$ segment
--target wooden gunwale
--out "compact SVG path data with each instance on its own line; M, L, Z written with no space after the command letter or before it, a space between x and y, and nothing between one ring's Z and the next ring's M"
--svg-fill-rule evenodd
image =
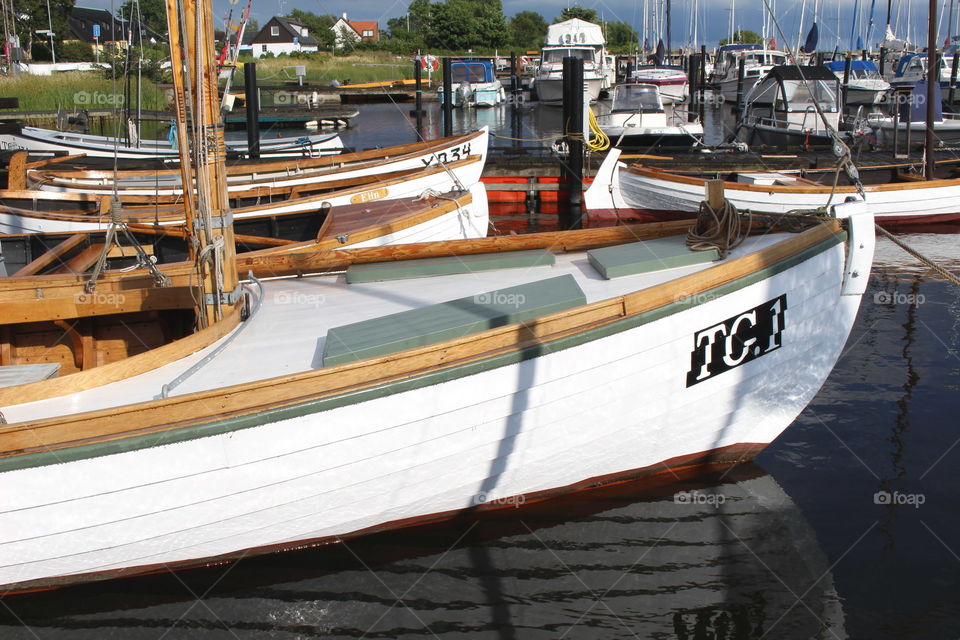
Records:
M61 396L114 382L152 370L170 362L190 355L217 341L237 327L241 319L239 304L229 310L221 321L180 339L150 350L90 369L64 376L3 389L0 389L0 406Z
M409 199L382 201L389 209L378 212L366 209L369 205L349 205L350 209L339 213L335 221L320 227L326 234L319 234L315 240L300 242L245 235L234 235L235 241L267 246L263 249L258 250L257 256L268 255L274 251L292 252L305 251L325 251L347 246L406 229L439 217L473 202L472 194L468 191L460 194L453 200L435 198L416 204L416 209L405 210L398 216L396 209L408 203ZM129 227L132 232L137 233L186 237L187 231L173 224L160 227L130 223ZM63 247L60 251L66 251L93 235L102 234L103 230L86 230L73 234L69 246L62 243ZM34 262L44 260L39 269L59 256L51 254L59 248L55 248L37 258ZM5 290L17 275L0 280L0 291ZM337 239L338 235L348 235L347 241L342 243ZM380 216L375 220L367 219L374 214ZM178 267L189 263L179 262L174 264ZM44 288L41 283L36 288Z
M268 212L271 208L317 203L317 208L332 197L341 197L369 192L374 185L378 188L388 188L405 182L446 172L444 168L432 165L428 168L407 170L340 181L320 183L317 187L323 187L323 193L290 198L230 209L234 217L255 218L257 212L267 211L269 217L305 214L310 211ZM109 201L106 211L95 212L51 211L36 211L0 206L4 210L32 219L91 223L96 222L109 223ZM174 205L158 209L154 207L131 208L125 207L126 218L130 223L149 224L172 224L184 221L183 207ZM473 155L455 162L447 163L448 169L458 169L478 161L481 156ZM25 193L68 195L55 192L33 191ZM95 202L106 197L92 194L77 194L92 196ZM0 191L0 202L6 197L13 198Z
M429 151L471 140L481 135L480 131L463 135L378 149L314 158L291 158L269 161L236 163L227 166L227 176L233 176L271 172L276 172L287 175L299 175L306 171L326 169L340 169L347 165L358 168L374 166L387 160L396 161L423 154ZM69 170L30 171L31 182L38 180L34 176L58 178L97 179L115 180L114 171L73 169ZM122 170L118 172L120 178L171 176L179 176L179 169L159 169L157 170Z
M842 230L840 221L831 220L774 245L667 283L546 316L531 322L512 324L475 334L385 356L176 397L72 415L15 424L0 429L0 458L75 447L198 426L211 421L249 416L323 398L366 389L528 349L541 349L550 342L617 322L625 318L670 305L680 299L689 299L698 293L732 282L783 261L838 236Z
M252 271L255 277L287 276L342 270L353 264L507 251L546 249L557 251L575 251L678 234L690 228L691 220L672 221L570 231L546 232L516 236L494 236L476 239L443 241L353 249L345 248L335 252L314 251L314 242L300 243L304 251L276 254L271 250L250 251L237 256L237 268L242 275ZM45 298L74 296L83 291L87 277L72 275L46 275L0 279L0 304L15 301L35 301L40 290ZM99 281L97 290L101 292L116 292L153 287L153 278L146 270L128 272L106 271ZM161 265L161 271L170 278L172 286L183 286L193 283L193 267L190 261Z
M853 194L857 193L856 187L847 185L838 185L835 190L829 185L812 186L804 185L753 185L729 181L724 181L724 187L726 191L741 191L761 193L804 194L828 194L832 191L836 193ZM952 186L960 187L960 178L940 179L925 181L863 185L866 193L917 189L923 189ZM676 174L666 171L638 166L629 166L628 171L633 174L656 179L699 187L703 187L708 179Z

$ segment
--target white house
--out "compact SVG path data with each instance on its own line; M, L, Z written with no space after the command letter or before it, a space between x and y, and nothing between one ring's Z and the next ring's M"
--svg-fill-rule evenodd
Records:
M317 52L320 44L309 32L308 28L287 18L275 15L256 35L252 41L252 53L255 58L259 58L271 53L275 56L284 53L288 54L295 51L306 52Z
M377 21L349 21L347 13L343 13L341 17L329 28L334 32L335 46L339 48L348 43L356 43L362 41L379 41L379 29Z

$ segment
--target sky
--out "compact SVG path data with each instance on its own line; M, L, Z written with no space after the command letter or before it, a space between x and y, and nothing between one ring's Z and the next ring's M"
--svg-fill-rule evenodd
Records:
M673 0L671 42L674 48L691 43L693 33L690 16L695 1L701 9L698 30L700 43L712 47L727 34L732 2L737 27L761 32L763 2L772 3L783 31L795 46L800 31L805 36L809 29L815 2L820 8L820 50L833 49L838 43L841 48L849 47L854 2L860 2L862 14L861 22L866 26L870 3L875 2L873 41L879 41L882 37L886 16L886 0L840 0L827 3L822 0ZM295 8L320 14L328 13L338 15L346 11L351 20L377 20L384 29L388 19L406 14L407 0L254 0L252 14L262 25L274 15L286 13ZM571 4L593 9L606 20L618 20L629 23L640 32L645 0L582 0L570 3L565 0L503 0L503 11L508 17L520 11L529 10L539 12L550 22L564 8ZM904 37L908 25L906 8L911 7L909 26L913 41L925 40L926 6L925 0L893 0L893 15L897 37ZM119 7L123 0L77 0L76 5L109 9ZM225 17L231 6L228 0L214 0L214 9L218 16ZM800 14L805 1L806 7L802 29L800 25ZM960 18L960 5L956 5L954 23ZM235 12L245 6L246 0L239 0ZM647 0L650 7L663 0ZM947 31L943 26L940 39L941 44ZM784 39L777 33L777 43L782 45ZM951 0L937 0L942 6Z

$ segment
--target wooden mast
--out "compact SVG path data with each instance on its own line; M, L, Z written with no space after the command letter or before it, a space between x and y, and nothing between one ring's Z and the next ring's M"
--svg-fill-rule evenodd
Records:
M199 323L202 328L223 318L226 306L233 305L238 286L232 218L228 203L223 127L220 114L214 56L212 9L210 0L166 0L171 46L171 58L180 148L181 168L186 203L187 227L193 238L191 256L197 266L204 296L200 304ZM189 128L185 122L189 99L191 120ZM188 192L187 185L196 186Z

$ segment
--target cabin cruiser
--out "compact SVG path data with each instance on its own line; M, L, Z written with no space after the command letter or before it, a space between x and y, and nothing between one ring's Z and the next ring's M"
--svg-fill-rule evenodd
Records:
M849 70L845 101L847 105L874 105L884 102L891 85L882 77L876 64L870 60L851 60ZM834 72L841 81L846 74L846 60L837 60L825 63L826 67Z
M453 93L453 106L462 106L492 107L504 103L506 99L505 91L500 81L495 75L494 66L490 61L465 60L451 62L451 73ZM438 100L443 103L443 89L442 84L438 89Z
M923 53L907 53L901 57L897 64L895 74L890 83L893 87L914 85L925 80L927 76L927 55ZM953 56L938 56L939 62L939 79L941 87L948 88L952 71Z
M666 113L659 88L655 84L637 83L624 83L615 86L610 113L597 115L598 126L610 140L611 146L621 148L687 148L700 144L703 136L703 124L685 122L679 112Z
M831 131L838 131L840 118L840 81L833 71L823 66L808 66L784 65L772 68L744 99L745 107L744 116L738 127L747 133L741 132L741 139L751 145L762 144L779 147L792 146L810 147L832 144Z
M787 57L785 53L777 50L757 49L742 49L726 52L721 75L715 74L717 78L716 85L723 99L729 102L736 102L738 90L740 61L744 60L744 73L742 89L744 98L762 80L773 67L787 64Z
M562 47L544 47L541 56L541 63L534 78L534 83L540 102L561 105L563 97L563 59L568 56L583 59L584 90L590 102L596 101L599 97L605 81L598 65L595 48L587 46L564 46Z
M549 27L539 66L536 71L534 83L541 101L549 103L559 103L562 99L562 58L568 55L578 57L584 60L584 78L591 101L597 100L602 92L610 90L616 84L616 71L615 58L607 52L605 46L606 42L602 29L599 25L575 18L555 24Z
M909 99L891 101L893 111L896 115L869 114L866 118L867 125L873 129L877 139L881 144L903 146L910 148L922 147L925 143L926 121L926 81L921 81L912 87ZM936 144L940 146L951 146L960 144L960 114L943 113L940 87L938 83L934 88L934 111L932 123Z
M660 97L663 102L667 104L682 103L686 101L689 92L689 88L687 76L682 67L670 65L643 65L634 70L630 78L631 82L656 85L659 89Z

